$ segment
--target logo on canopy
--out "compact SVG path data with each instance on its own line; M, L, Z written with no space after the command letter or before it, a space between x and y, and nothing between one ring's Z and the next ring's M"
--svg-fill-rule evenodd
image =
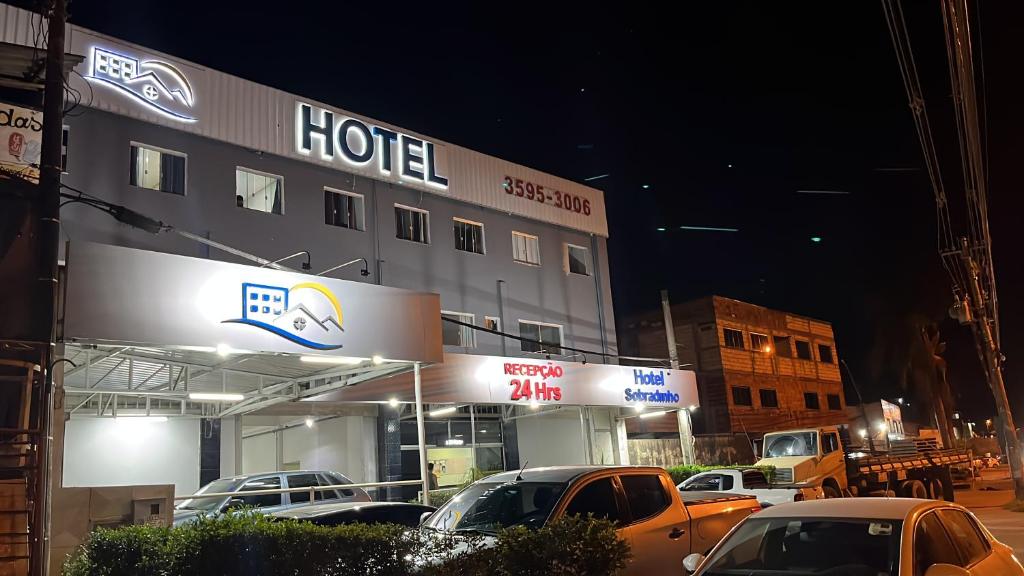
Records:
M193 88L184 74L176 67L169 63L157 60L140 60L97 47L93 47L91 56L89 72L85 79L107 85L134 99L144 106L173 119L189 123L197 121L193 111L195 100Z
M223 323L241 323L265 330L303 346L319 350L331 350L341 348L343 332L341 306L335 295L323 284L312 282L303 282L289 288L251 283L242 283L242 314L240 318L224 320Z

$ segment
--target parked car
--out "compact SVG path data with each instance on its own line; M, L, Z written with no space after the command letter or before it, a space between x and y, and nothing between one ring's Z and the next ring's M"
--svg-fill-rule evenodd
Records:
M822 489L818 487L774 487L770 485L762 471L755 469L740 470L734 469L717 469L695 475L676 485L680 491L716 491L755 496L763 507L789 502L818 499L824 497Z
M611 520L619 526L618 533L631 546L632 556L624 574L648 576L661 573L669 566L679 566L682 559L692 552L706 553L737 523L761 508L754 497L735 494L677 491L665 469L652 467L565 466L522 470L496 474L475 482L457 494L424 522L423 529L493 535L500 529L512 526L539 527L552 520L569 515L590 515Z
M278 519L290 519L310 522L318 525L331 526L355 523L378 524L396 524L414 528L419 526L424 515L434 512L437 508L413 503L389 502L335 502L296 507L275 512L271 516Z
M826 574L840 576L965 576L979 575L1022 576L1024 569L1014 556L1011 548L999 542L963 506L936 500L894 498L861 498L857 499L833 499L783 504L773 507L743 521L705 558L695 553L684 560L684 568L697 576L805 574Z
M201 514L218 514L237 507L256 507L266 514L294 507L309 505L311 495L307 492L249 495L245 492L292 488L308 488L312 486L329 486L353 484L348 478L335 472L325 471L287 471L243 475L215 480L200 488L195 494L237 493L237 496L224 496L209 498L194 498L180 502L174 510L174 526L191 521ZM315 492L315 502L371 502L369 495L359 487Z

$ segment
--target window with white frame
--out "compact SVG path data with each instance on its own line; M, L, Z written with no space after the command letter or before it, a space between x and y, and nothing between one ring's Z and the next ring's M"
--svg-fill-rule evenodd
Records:
M395 204L396 232L396 237L401 239L419 243L428 244L430 240L429 235L429 214L427 211L398 204Z
M467 347L475 347L476 343L475 338L475 330L470 326L465 326L464 324L475 325L475 316L472 314L468 314L456 312L442 311L442 337L444 345ZM462 324L458 324L455 322L461 322Z
M521 350L529 352L538 352L556 354L561 354L561 346L563 342L563 329L561 325L519 320L519 335L526 340L521 341Z
M179 153L132 142L130 146L130 185L142 188L181 195L185 195L186 178L186 155Z
M565 244L566 248L565 257L566 272L570 273L588 276L591 274L590 269L590 262L589 249L581 246L569 244Z
M501 332L501 325L499 317L489 316L485 316L484 321L484 328L494 331Z
M513 260L520 263L538 266L540 265L540 259L539 238L536 236L513 231L512 233L513 255Z
M481 223L454 217L453 224L455 247L457 250L481 254L485 254L484 241L484 227Z
M361 231L365 230L364 199L362 195L340 190L324 187L325 219L325 224Z
M283 213L283 177L240 167L236 167L236 206L279 215Z

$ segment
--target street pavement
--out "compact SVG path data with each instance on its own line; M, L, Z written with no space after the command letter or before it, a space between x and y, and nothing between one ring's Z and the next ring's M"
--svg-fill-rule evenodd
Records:
M1012 547L1019 558L1024 558L1024 513L1005 510L1003 506L1013 499L1012 484L1007 466L1001 466L996 468L983 470L981 478L975 481L970 489L956 491L956 502L970 509L998 540Z

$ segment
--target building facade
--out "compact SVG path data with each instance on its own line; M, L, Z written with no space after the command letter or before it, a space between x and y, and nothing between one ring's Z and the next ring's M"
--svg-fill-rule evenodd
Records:
M830 323L717 296L672 305L672 319L681 367L697 371L701 409L695 416L695 432L704 434L729 433L759 435L769 431L795 427L847 423L846 408L834 335ZM619 328L620 346L624 354L659 357L667 355L667 343L663 313L658 312L626 320Z

